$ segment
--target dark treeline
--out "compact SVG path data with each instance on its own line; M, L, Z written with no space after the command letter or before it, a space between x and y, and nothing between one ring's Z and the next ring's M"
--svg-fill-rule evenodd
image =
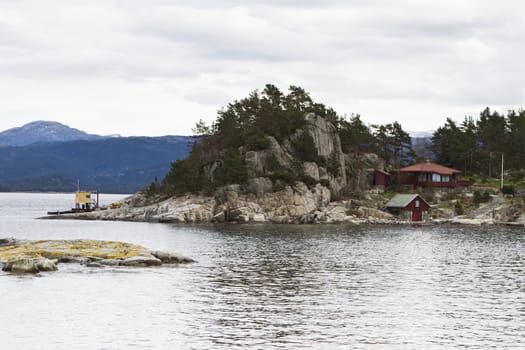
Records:
M487 108L480 113L479 118L467 117L459 124L450 119L446 120L445 125L437 129L433 135L430 146L437 162L462 170L465 175L478 175L484 177L498 177L501 173L501 158L503 153L504 159L505 171L509 173L517 180L523 177L523 170L525 163L525 111L521 110L517 111L511 110L505 115Z
M281 92L276 86L269 84L261 91L254 91L246 98L232 102L219 111L215 122L210 126L200 121L193 130L197 139L188 158L173 163L170 171L159 188L165 193L174 194L211 190L221 185L233 183L243 183L248 179L241 153L251 150L258 151L270 148L270 136L280 143L291 140L294 151L294 156L298 164L292 170L272 169L273 176L290 183L301 178L301 162L307 161L316 162L335 172L333 160L318 157L313 140L309 133L304 132L306 125L306 116L311 113L326 119L335 125L340 136L343 150L346 154L369 152L376 153L392 167L399 167L407 164L413 160L414 154L409 134L396 122L385 125L366 126L358 114L347 117L340 116L331 108L314 101L304 89L296 86L290 86L287 93ZM154 183L150 189L154 189Z
M170 171L160 184L153 183L150 189L166 194L175 195L187 192L210 192L218 186L235 183L244 184L248 178L243 156L248 151L261 151L271 147L271 137L279 143L290 142L296 162L290 169L280 169L277 164L274 169L269 169L272 179L292 183L297 180L308 182L302 175L302 162L316 162L335 175L339 170L336 161L318 156L312 137L306 130L306 116L311 113L326 119L335 126L340 137L343 153L350 154L375 153L385 161L386 169L391 170L430 158L441 164L461 170L465 176L478 175L485 177L499 176L500 170L501 153L505 155L507 169L514 170L516 175L523 167L525 155L525 111L510 111L504 116L485 108L478 119L469 117L459 124L450 119L434 133L430 141L424 139L422 144L416 145L422 152L415 154L411 138L398 122L381 125L366 125L358 114L348 116L340 116L331 108L314 101L302 87L290 86L286 94L282 92L275 86L268 83L262 91L255 90L248 97L232 102L218 112L217 118L210 126L201 121L195 126L194 131L196 141L188 158L172 163Z

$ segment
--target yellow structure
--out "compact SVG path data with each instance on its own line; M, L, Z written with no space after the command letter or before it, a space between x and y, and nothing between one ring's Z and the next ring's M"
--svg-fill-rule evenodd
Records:
M76 209L89 210L91 210L97 207L98 207L98 196L98 192L83 191L78 191L76 192L75 201L75 205ZM92 194L96 194L97 198L92 198Z

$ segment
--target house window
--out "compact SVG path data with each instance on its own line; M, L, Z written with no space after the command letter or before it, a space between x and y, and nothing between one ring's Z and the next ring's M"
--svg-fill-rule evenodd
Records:
M418 176L418 181L421 182L426 182L427 180L427 178L426 173L419 173Z
M441 177L441 181L444 182L450 182L450 176L446 175L445 175Z
M433 173L432 176L432 182L441 182L441 175L439 174Z
M415 207L418 208L420 207L420 202L421 201L417 200L415 202Z

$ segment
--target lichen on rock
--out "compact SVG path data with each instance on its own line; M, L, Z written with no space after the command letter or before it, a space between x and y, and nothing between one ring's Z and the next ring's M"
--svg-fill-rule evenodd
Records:
M58 263L78 263L88 266L101 266L105 265L112 266L159 266L165 263L176 264L194 262L192 259L166 252L153 252L142 246L124 242L93 240L50 240L28 241L17 241L13 239L0 239L3 243L0 247L0 262L3 266L2 270L15 273L36 273L46 271L56 271Z

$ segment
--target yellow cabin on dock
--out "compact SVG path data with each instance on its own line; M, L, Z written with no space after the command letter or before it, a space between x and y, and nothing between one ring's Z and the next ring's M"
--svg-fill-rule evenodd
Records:
M75 197L75 209L80 210L92 210L96 208L98 208L99 198L98 199L99 194L97 190L97 192L85 191L77 191ZM95 195L94 199L93 195Z

